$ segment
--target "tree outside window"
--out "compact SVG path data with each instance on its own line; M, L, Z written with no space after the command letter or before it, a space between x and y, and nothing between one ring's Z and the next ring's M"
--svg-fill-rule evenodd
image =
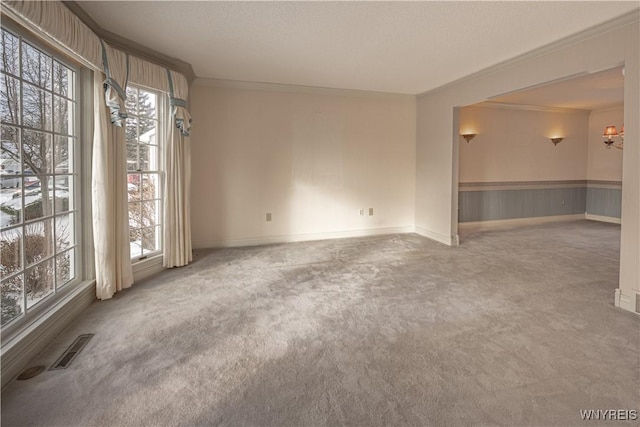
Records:
M131 255L133 259L141 259L161 249L161 206L159 153L160 148L158 134L158 96L154 93L135 87L128 87L126 103L128 117L126 123L127 158L130 243Z
M53 294L77 277L75 261L78 247L75 234L75 222L79 217L74 193L77 177L73 167L76 142L74 113L76 106L74 86L76 72L62 61L3 28L1 33L2 55L0 62L0 106L1 128L0 160L2 169L0 196L0 252L1 322L3 326L22 315L38 302Z

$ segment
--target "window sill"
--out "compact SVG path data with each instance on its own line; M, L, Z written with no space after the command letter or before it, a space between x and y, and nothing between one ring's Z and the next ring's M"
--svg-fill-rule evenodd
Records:
M132 267L134 279L134 283L143 280L164 270L163 263L163 257L161 253L145 259L137 261L132 261Z

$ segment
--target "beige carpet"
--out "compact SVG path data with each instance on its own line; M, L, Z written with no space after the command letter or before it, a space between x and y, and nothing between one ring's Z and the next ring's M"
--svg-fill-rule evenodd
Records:
M578 221L468 235L462 246L450 248L413 234L312 242L199 252L191 266L166 272L117 295L113 300L95 303L31 364L50 365L79 333L97 334L67 370L47 371L29 381L13 381L2 394L2 425L110 425L250 425L283 426L354 425L367 426L398 425L625 425L581 420L580 409L640 409L640 316L612 307L618 272L620 226L584 221Z

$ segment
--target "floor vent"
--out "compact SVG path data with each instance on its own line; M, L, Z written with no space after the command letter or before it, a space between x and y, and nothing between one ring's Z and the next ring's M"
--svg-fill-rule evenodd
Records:
M71 345L56 361L48 370L53 370L66 369L78 355L85 346L94 335L95 334L85 334L77 337L75 341Z

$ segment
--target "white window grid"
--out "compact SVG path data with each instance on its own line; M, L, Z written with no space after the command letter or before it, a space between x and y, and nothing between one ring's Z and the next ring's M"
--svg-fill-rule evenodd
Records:
M78 108L77 91L79 70L77 66L55 54L35 40L24 36L19 31L13 31L3 25L2 31L18 39L18 68L20 75L14 74L5 69L0 72L0 79L11 78L17 80L19 88L19 115L17 123L2 120L1 126L14 129L16 133L15 138L19 142L20 150L19 171L14 176L20 183L21 210L18 222L1 228L2 235L21 235L20 246L21 268L1 278L2 284L19 278L22 284L21 313L1 327L4 328L26 315L40 303L49 299L61 290L81 281L80 272L81 243L80 234L81 205L78 201L80 184L78 150ZM59 138L65 138L71 141L67 161L67 170L63 173L57 173L55 169L56 159L54 157L51 170L37 175L27 174L23 156L24 149L23 136L25 132L39 132L49 138L54 156L56 143ZM43 92L51 101L66 102L68 106L68 122L66 128L58 127L53 113L54 103L50 101L50 122L46 129L29 126L24 120L24 88ZM51 213L37 218L25 220L26 199L25 182L34 177L41 182L52 183L51 204ZM28 263L24 245L27 232L49 221L53 236L53 243L50 253L33 263ZM27 80L23 75L24 63L23 50L25 46L38 51L49 63L51 72L48 83L44 85ZM51 262L55 273L51 279L53 285L49 293L40 298L28 299L26 275ZM55 90L53 68L56 63L70 70L71 74L67 77L68 87L66 94ZM60 179L68 181L68 209L57 208L56 183ZM67 245L58 246L58 230L57 223L66 217L70 225ZM62 256L69 256L69 271L67 277L60 277L57 265Z
M131 257L134 262L143 260L161 253L162 249L162 232L163 212L161 155L163 135L161 116L164 106L162 93L133 85L128 85L127 90L128 100L134 95L136 108L127 108L127 127L135 122L135 139L127 138L127 153L131 150L136 151L136 159L141 159L140 153L145 149L154 154L149 156L149 163L142 166L139 161L132 161L128 158L127 165L128 185L132 182L140 182L140 198L129 202L130 241L134 241L134 236L140 236L140 245L139 251L136 244L131 244ZM141 93L147 93L155 98L155 110L153 115L144 115L139 113L139 98ZM152 225L146 225L142 219L136 221L132 219L133 215L143 216L144 206L154 212L155 217ZM142 133L140 127L141 119L153 121L154 139L150 138L147 132ZM145 182L154 182L155 184L152 198L143 189ZM145 249L146 240L143 236L150 236L155 245L155 250Z

